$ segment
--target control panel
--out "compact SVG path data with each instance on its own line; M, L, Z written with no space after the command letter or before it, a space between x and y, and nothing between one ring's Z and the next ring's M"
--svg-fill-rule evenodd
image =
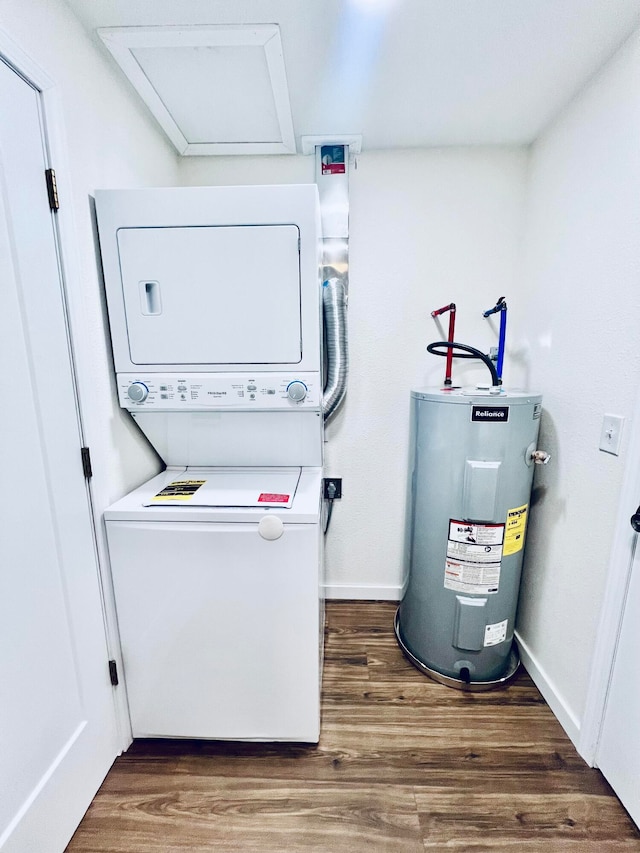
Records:
M146 410L197 411L221 409L230 410L276 410L320 408L321 400L320 376L316 373L305 373L297 375L269 374L190 374L118 374L117 378L119 402L122 407L132 411Z

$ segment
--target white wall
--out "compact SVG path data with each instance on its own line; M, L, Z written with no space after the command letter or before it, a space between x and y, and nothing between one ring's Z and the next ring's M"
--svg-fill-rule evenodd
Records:
M326 455L328 474L343 477L343 499L335 506L326 548L329 595L351 597L399 597L407 456L409 390L414 386L442 382L444 361L426 353L426 344L443 336L429 312L454 300L459 307L457 338L485 349L496 342L498 329L480 316L502 295L520 298L515 271L519 254L526 175L526 153L518 149L449 150L376 152L359 155L350 175L350 276L349 327L351 377L346 403L329 428ZM181 162L181 180L188 185L302 182L314 181L314 157L266 158L194 158ZM484 377L484 372L456 366L457 378ZM520 382L523 373L517 364L505 381Z
M90 198L96 188L175 184L177 177L177 157L148 114L114 71L110 61L96 48L62 0L4 0L0 27L53 81L54 110L49 118L61 204L59 219L65 251L66 274L80 383L82 410L92 454L94 473L93 487L98 516L108 503L152 474L160 467L157 459L128 415L119 410L114 396L110 352L96 254Z
M531 156L522 299L512 314L512 342L528 370L530 387L545 394L540 446L553 454L552 464L536 472L538 502L531 513L518 629L543 691L571 735L576 738L583 714L590 667L616 517L632 415L640 377L639 317L640 313L640 39L637 34L534 145ZM618 457L597 450L603 413L621 414L627 418L622 454Z

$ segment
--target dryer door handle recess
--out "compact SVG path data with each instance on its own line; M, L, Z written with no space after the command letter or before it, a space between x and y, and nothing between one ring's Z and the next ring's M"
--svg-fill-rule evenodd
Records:
M162 306L160 284L158 281L140 281L139 285L141 313L146 316L160 315L162 312Z

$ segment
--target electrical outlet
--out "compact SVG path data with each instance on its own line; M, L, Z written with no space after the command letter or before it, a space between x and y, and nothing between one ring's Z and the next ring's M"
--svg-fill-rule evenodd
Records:
M342 498L342 478L324 478L323 483L323 497L330 500Z
M624 417L610 414L604 414L603 419L599 447L600 450L619 456L621 442Z

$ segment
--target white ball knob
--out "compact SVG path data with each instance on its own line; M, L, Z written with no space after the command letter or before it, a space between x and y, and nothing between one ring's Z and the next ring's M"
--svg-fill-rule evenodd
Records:
M282 521L279 517L272 515L267 515L260 519L258 526L258 531L261 537L266 540L273 541L278 539L284 534L284 525Z

